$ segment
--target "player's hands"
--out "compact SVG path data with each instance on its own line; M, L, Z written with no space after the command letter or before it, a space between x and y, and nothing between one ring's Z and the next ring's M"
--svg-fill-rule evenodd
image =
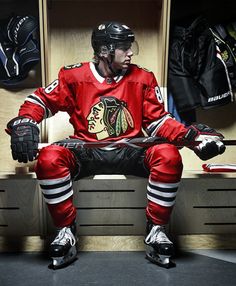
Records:
M39 134L39 129L35 121L31 119L22 117L17 117L12 119L12 120L8 122L6 131L11 137L11 147L12 155L13 159L19 162L27 163L29 161L33 161L36 157L38 152Z
M225 137L220 133L218 132L206 125L202 124L195 124L197 125L192 125L189 127L187 132L185 136L185 140L195 142L200 141L202 142L198 144L200 145L195 146L192 148L196 155L202 160L208 160L218 155L223 154L226 148L222 141L221 140Z

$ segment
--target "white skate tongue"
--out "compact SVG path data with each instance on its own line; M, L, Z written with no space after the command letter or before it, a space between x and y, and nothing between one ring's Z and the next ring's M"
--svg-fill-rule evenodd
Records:
M76 242L76 240L70 229L71 228L65 227L63 228L62 228L55 239L52 243L53 244L61 245L65 245L68 241L72 247L73 246L74 246Z
M172 243L168 238L165 233L164 227L158 225L154 225L156 226L153 226L150 232L144 241L148 244L157 242L158 243L167 243L172 244Z

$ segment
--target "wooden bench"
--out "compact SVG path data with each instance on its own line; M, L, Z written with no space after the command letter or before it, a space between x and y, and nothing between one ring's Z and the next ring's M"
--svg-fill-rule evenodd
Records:
M78 231L81 238L81 248L86 249L124 249L139 250L144 248L143 239L145 232L145 216L147 179L132 176L112 175L98 175L74 182L74 202L78 210ZM233 241L236 235L236 179L234 173L216 174L209 174L201 172L184 172L180 187L178 192L177 199L169 227L170 233L175 237L179 238L184 247L196 247L220 245L224 248L233 247ZM34 174L18 175L2 174L0 178L0 236L5 238L24 237L44 238L54 234L54 229L40 190ZM212 241L218 241L214 245Z

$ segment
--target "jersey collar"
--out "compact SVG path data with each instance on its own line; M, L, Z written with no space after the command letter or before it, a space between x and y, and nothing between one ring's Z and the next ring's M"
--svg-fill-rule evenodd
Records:
M103 83L106 79L100 75L97 71L93 62L91 62L89 63L91 71L96 79L101 83ZM122 70L121 74L117 76L113 77L113 79L116 83L120 81L123 77L125 74L127 70L127 69L123 70Z

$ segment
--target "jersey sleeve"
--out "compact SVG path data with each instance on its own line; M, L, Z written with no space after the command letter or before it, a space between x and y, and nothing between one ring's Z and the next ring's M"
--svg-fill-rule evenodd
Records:
M33 119L39 123L45 118L49 118L55 114L59 111L64 111L70 114L74 106L74 102L72 89L70 83L70 78L66 77L65 71L63 68L59 72L58 77L59 78L55 80L46 87L41 87L36 90L26 98L24 103L21 106L19 112L19 116L22 116Z
M164 105L164 100L161 94L161 92L155 77L153 73L151 73L152 77L151 83L147 88L145 93L143 111L143 127L146 132L149 136L157 136L165 138L171 141L176 141L181 140L186 133L187 129L183 124L175 120L171 114L165 110Z

